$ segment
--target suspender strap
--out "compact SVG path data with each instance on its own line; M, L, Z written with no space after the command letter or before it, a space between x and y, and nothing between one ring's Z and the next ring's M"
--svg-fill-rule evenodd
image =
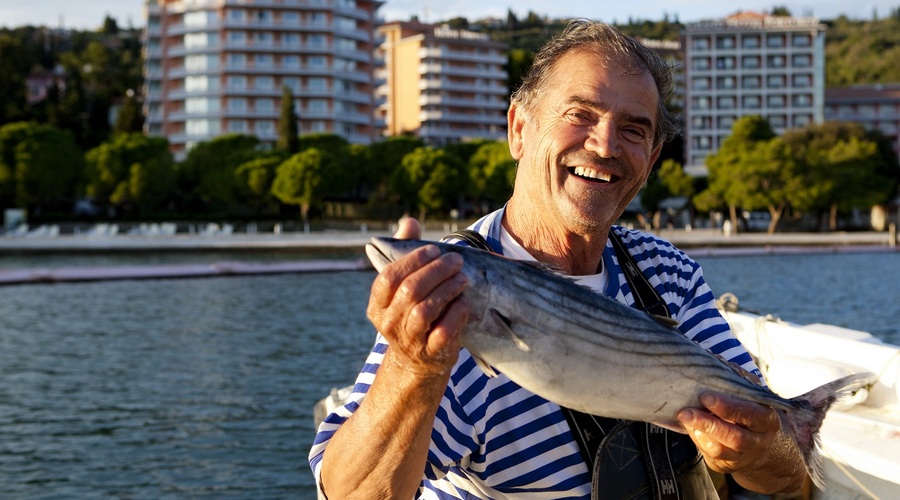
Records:
M636 308L654 315L665 317L670 317L666 304L641 272L630 253L625 249L624 244L610 228L609 239L613 246L624 275L632 291Z

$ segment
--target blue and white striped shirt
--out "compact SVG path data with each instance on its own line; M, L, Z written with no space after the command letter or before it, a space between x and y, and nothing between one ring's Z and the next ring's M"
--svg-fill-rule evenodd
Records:
M523 389L503 375L491 378L483 373L467 350L462 349L435 418L426 468L417 498L434 499L506 498L512 496L523 499L553 499L590 497L591 477L559 406ZM679 322L678 329L706 349L759 375L758 370L747 352L735 338L715 306L714 296L704 280L699 265L669 243L644 232L613 227L643 273L667 304L672 317ZM349 418L362 402L387 349L386 340L378 334L376 343L356 381L350 401L327 417L320 426L308 459L318 483L320 479L322 454L334 432ZM612 245L608 242L602 259L609 278L605 294L630 306L635 300L620 267ZM501 222L503 213L501 209L480 219L471 228L483 235L494 250L501 254Z

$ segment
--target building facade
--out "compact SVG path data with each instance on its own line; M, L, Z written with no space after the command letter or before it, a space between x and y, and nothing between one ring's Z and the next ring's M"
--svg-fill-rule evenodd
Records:
M176 156L181 158L192 145L229 133L255 134L265 144L277 142L277 127L283 86L292 90L299 119L299 133L332 132L354 143L370 143L376 138L373 89L376 10L383 2L370 0L145 0L144 66L145 84L144 89L145 131L150 135L167 137Z
M900 157L900 83L892 84L878 84L860 85L843 88L827 89L825 96L825 119L831 121L843 121L858 122L868 129L873 130L878 130L891 139L895 151Z
M378 117L383 123L385 137L412 133L432 145L445 145L472 139L500 139L506 137L507 84L505 45L491 40L484 34L415 22L390 22L378 28L383 40L379 49L384 62L378 79L380 84L376 92L379 100Z
M814 18L798 18L742 13L723 20L688 24L682 37L685 54L685 171L693 175L706 175L705 161L707 156L716 152L738 118L749 115L760 115L767 118L776 133L813 122L820 123L824 120L824 102L825 26Z

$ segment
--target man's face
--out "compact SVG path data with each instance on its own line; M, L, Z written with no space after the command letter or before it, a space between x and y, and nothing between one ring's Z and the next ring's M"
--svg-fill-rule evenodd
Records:
M510 151L519 162L514 198L541 212L547 223L560 224L572 231L581 232L610 225L618 218L645 182L661 148L652 146L657 123L658 90L649 72L624 75L615 61L607 63L597 55L583 50L564 55L554 67L546 85L526 110L514 103L509 114Z

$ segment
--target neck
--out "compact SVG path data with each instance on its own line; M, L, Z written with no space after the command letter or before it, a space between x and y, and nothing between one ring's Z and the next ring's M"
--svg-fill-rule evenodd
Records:
M507 206L502 223L507 232L527 251L539 261L550 264L573 276L596 274L601 267L602 257L608 237L609 226L574 229L567 228L563 222L556 224L548 221L543 217L536 216L537 210L527 207L519 207L512 198Z

